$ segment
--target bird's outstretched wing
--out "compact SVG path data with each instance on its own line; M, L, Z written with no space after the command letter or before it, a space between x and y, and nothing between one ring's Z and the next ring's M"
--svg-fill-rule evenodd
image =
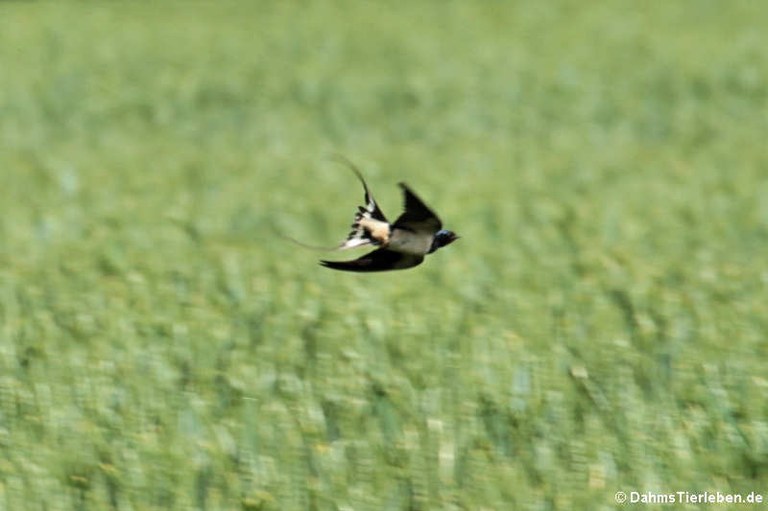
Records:
M442 223L438 216L404 183L400 182L399 185L403 192L404 200L404 212L397 219L393 225L396 228L400 228L410 230L416 232L427 232L434 234L442 228Z
M401 253L382 248L369 253L357 259L349 261L320 261L320 264L328 268L344 271L359 272L373 272L395 270L410 268L418 265L424 260L423 256Z

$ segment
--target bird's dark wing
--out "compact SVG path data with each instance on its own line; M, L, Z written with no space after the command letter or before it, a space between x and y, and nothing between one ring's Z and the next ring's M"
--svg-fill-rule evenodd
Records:
M433 234L442 228L442 223L438 216L428 207L422 201L405 183L398 183L404 194L404 212L398 217L393 226L397 228L401 228L417 232L429 232Z
M373 272L395 270L410 268L419 265L425 257L416 255L399 253L382 248L369 253L357 259L349 261L327 261L323 260L319 263L328 268L344 271L359 272Z

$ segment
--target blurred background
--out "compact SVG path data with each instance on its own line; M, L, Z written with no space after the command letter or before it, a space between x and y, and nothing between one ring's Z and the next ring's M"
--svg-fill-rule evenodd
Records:
M329 2L1 3L0 22L0 509L400 510L435 509L614 509L616 492L765 492L768 481L768 333L766 247L768 239L768 60L768 12L760 2L357 2ZM360 166L385 213L394 218L401 208L397 181L407 181L462 239L410 271L373 275L340 274L317 266L320 255L285 242L275 230L317 245L332 245L344 238L363 192L351 172L328 159L339 152Z

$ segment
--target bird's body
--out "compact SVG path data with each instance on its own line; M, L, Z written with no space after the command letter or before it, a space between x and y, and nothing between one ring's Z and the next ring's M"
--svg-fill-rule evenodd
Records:
M432 245L432 235L428 236L412 231L401 228L394 228L387 247L389 249L400 253L425 256L429 251Z
M359 227L368 235L363 238L369 242L365 244L374 244L383 246L387 246L391 242L391 238L393 231L391 224L384 220L379 220L372 218L368 218L362 217L358 222Z
M374 245L377 249L357 259L349 261L321 261L322 266L342 271L365 272L384 271L409 268L421 264L425 256L459 238L453 231L443 230L439 217L421 201L415 193L404 183L398 183L404 194L404 211L393 224L389 222L376 203L359 171L351 163L346 162L358 177L364 188L366 205L359 207L350 233L345 241L337 248L341 250Z

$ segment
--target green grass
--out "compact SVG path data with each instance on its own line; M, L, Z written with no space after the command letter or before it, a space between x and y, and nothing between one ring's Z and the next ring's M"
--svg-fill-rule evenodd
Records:
M311 3L1 3L0 23L0 509L529 510L613 509L615 491L765 493L768 482L768 273L765 262L768 233L768 62L768 11L758 2L457 2L373 3L330 1ZM395 183L406 179L462 238L414 270L381 275L342 274L318 267L316 253L292 246L273 234L274 226L314 244L333 244L341 239L363 194L353 175L326 157L341 152L361 166L384 211L394 218L401 203ZM637 509L680 509L692 507L625 505Z

